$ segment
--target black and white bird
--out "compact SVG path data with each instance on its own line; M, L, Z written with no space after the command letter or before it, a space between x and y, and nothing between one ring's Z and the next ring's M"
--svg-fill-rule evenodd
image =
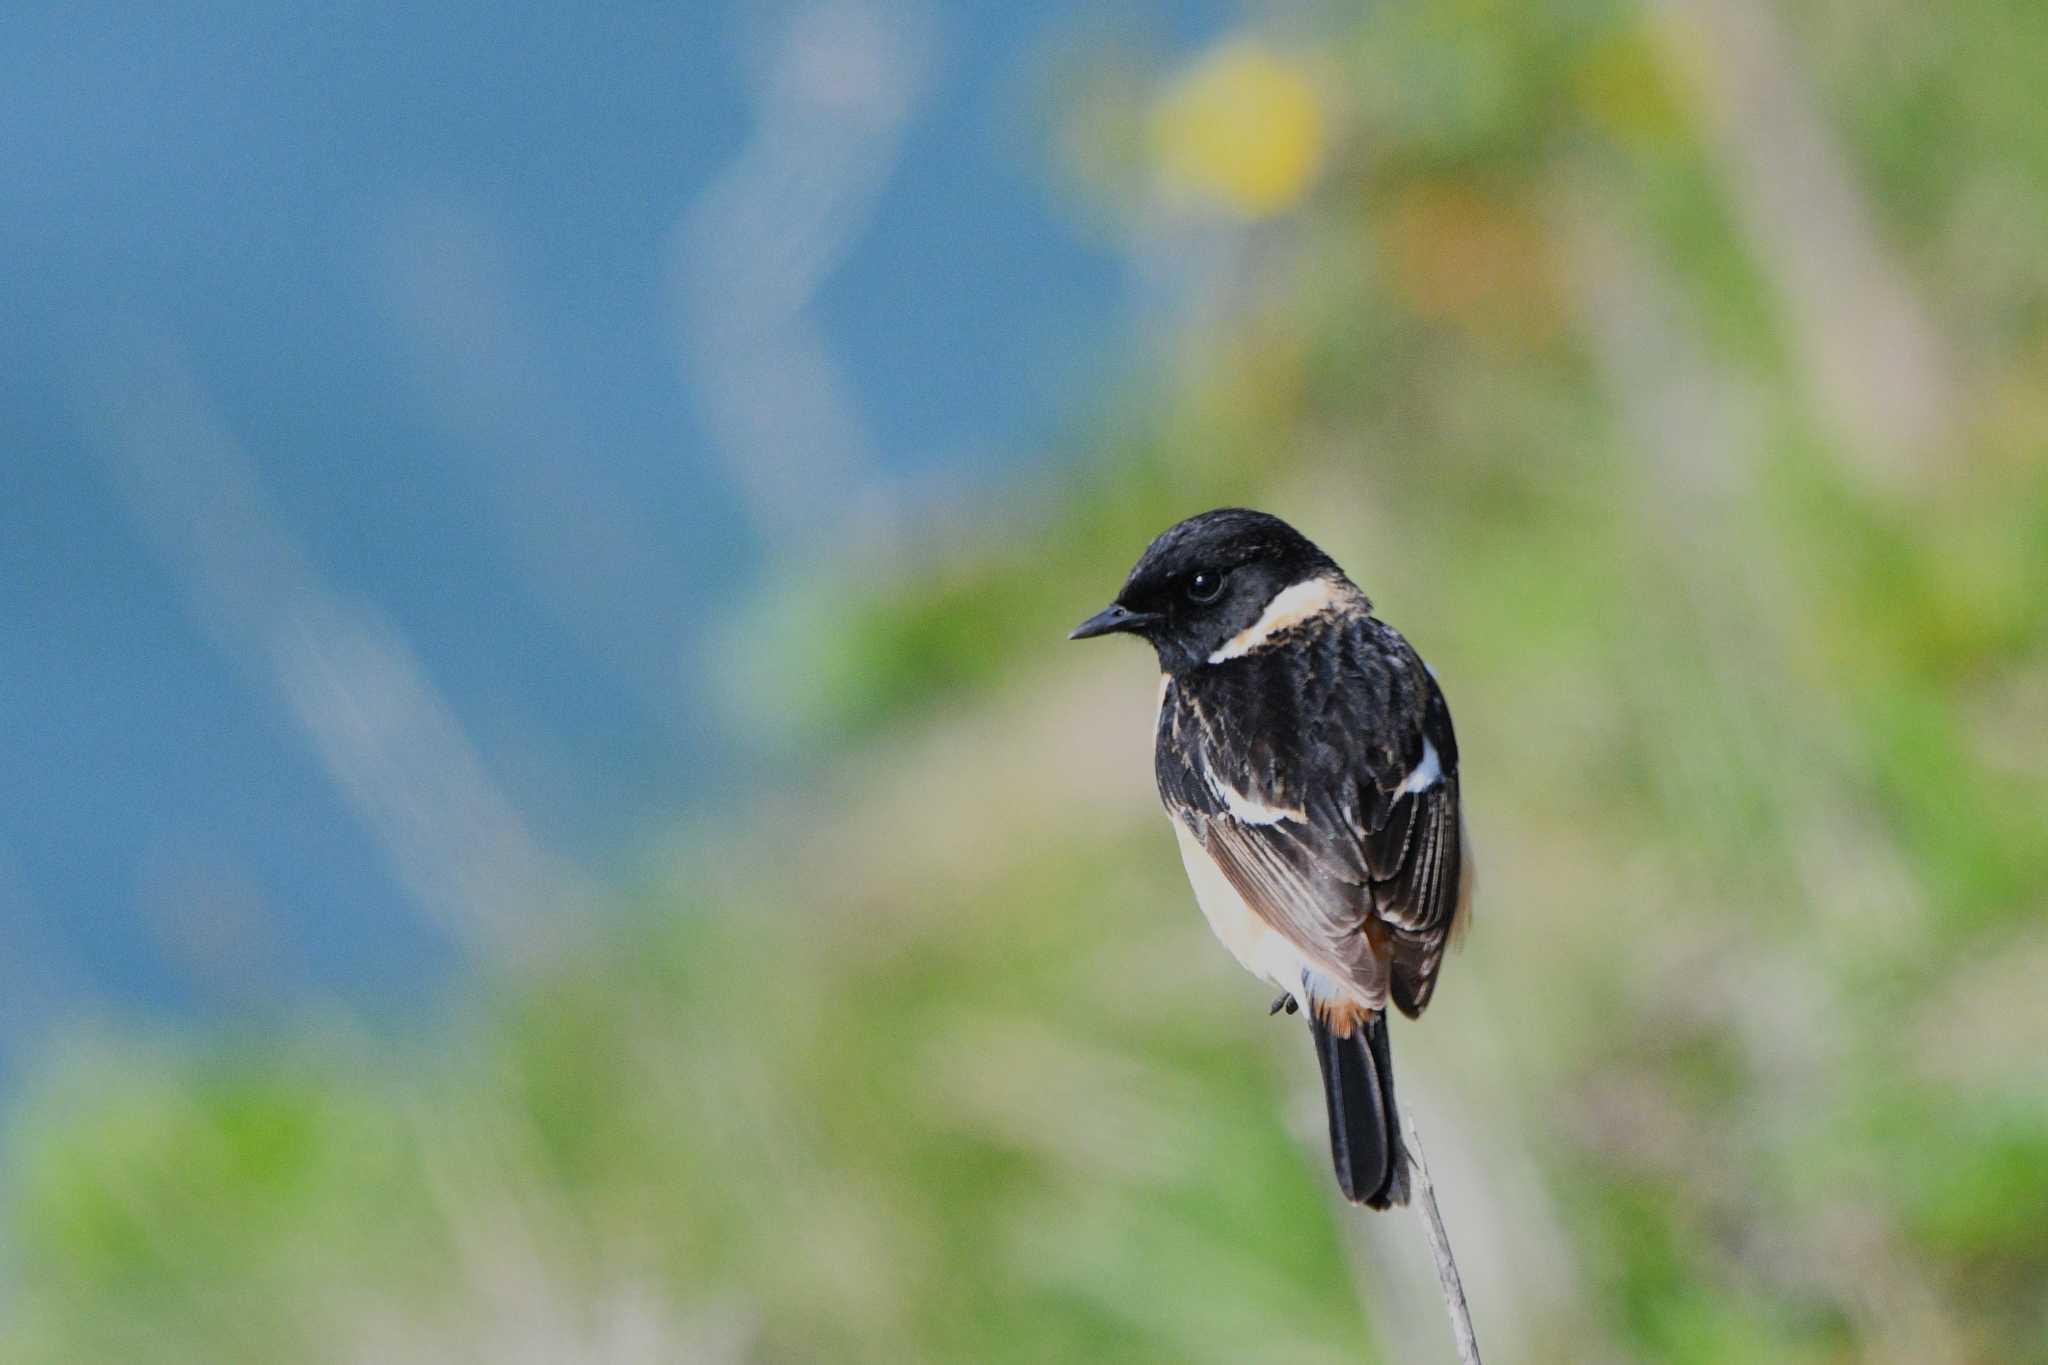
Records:
M1412 1019L1428 1005L1447 943L1468 914L1471 876L1459 800L1458 752L1449 709L1433 675L1405 638L1371 614L1371 603L1331 558L1281 519L1234 507L1192 517L1161 534L1141 556L1112 604L1073 630L1074 639L1129 632L1154 645L1162 672L1154 752L1158 787L1198 901L1213 931L1243 966L1283 992L1272 1008L1306 1013L1321 1068L1336 1175L1346 1198L1377 1209L1407 1202L1409 1173L1393 1085L1385 1013L1389 1001Z

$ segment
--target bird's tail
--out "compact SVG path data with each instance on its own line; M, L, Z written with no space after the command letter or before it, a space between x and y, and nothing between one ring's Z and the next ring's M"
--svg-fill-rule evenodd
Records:
M1375 1015L1348 1035L1338 1035L1310 1010L1310 1021L1326 1097L1333 1162L1345 1198L1378 1210L1409 1201L1408 1159L1401 1136L1384 1012Z

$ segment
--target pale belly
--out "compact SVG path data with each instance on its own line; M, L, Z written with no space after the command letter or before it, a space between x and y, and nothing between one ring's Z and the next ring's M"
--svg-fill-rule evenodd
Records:
M1214 934L1244 968L1277 988L1299 998L1305 990L1320 1000L1352 995L1317 969L1291 941L1268 925L1245 902L1186 826L1172 819L1183 863L1200 907Z

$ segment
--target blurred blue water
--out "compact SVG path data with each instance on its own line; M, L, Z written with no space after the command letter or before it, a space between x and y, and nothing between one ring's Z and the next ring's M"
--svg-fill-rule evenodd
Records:
M777 32L762 6L385 4L347 6L10 4L0 18L0 579L0 1048L87 999L182 1011L331 993L359 1001L415 998L455 957L251 651L206 624L206 597L178 567L179 526L145 525L92 429L104 396L157 380L106 339L133 328L164 339L181 378L260 479L268 510L327 589L391 626L537 841L598 871L745 760L699 706L689 649L703 620L779 553L691 394L668 270L680 222L753 135L747 72ZM1054 429L1079 380L1113 352L1130 300L1118 259L1059 214L1032 154L1033 54L1089 8L1055 4L934 8L923 16L914 96L872 208L832 264L813 309L873 442L868 478L987 477ZM1200 40L1227 17L1223 5L1182 3L1152 16L1168 48Z

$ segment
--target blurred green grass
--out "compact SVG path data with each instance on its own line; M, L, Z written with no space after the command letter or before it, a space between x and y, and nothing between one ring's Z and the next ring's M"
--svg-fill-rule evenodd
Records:
M1040 476L917 543L768 589L734 714L803 759L808 778L740 828L691 832L688 866L562 961L485 983L446 1034L395 1046L321 1020L265 1042L83 1037L43 1065L6 1144L7 1360L315 1360L1346 1360L1438 1350L1439 1314L1396 1219L1365 1225L1330 1199L1305 1049L1205 939L1144 784L1150 662L1057 644L1167 521L1223 501L1270 505L1324 540L1440 670L1459 720L1482 877L1477 924L1428 1020L1396 1034L1404 1088L1430 1125L1483 1334L1506 1359L2048 1361L2048 401L2048 215L2048 137L2035 94L2048 13L2015 3L1944 8L1517 6L1444 0L1264 36L1321 91L1323 165L1295 201L1249 221L1218 307L1084 425ZM1817 152L1879 250L1862 268L1939 346L1892 369L1835 365L1885 322L1813 314L1792 246L1844 230L1829 204L1758 199L1772 160L1725 97L1787 76L1832 139ZM1143 154L1104 162L1101 204L1143 200ZM1137 75L1076 105L1139 112L1157 91Z

